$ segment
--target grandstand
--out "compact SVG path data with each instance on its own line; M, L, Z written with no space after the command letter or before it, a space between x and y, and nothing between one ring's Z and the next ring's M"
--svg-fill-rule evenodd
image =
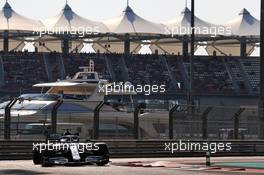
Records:
M79 66L87 65L89 59L95 60L96 69L102 77L111 81L129 81L135 84L164 84L169 94L187 93L192 78L190 74L191 60L188 55L190 55L190 33L175 33L174 28L190 28L191 11L187 7L174 19L161 24L150 21L136 14L128 4L124 11L116 18L102 22L98 22L81 17L67 3L60 13L53 18L37 21L24 17L13 10L10 4L6 2L0 14L0 19L4 21L0 26L0 49L1 53L0 66L0 84L2 92L19 93L32 91L31 85L40 82L55 81L72 75L77 71ZM195 48L204 47L209 56L196 56L194 60L194 70L193 81L195 88L191 90L197 94L240 94L257 95L259 90L259 57L249 57L254 50L259 44L259 35L260 21L251 15L249 11L243 9L237 17L222 26L230 27L230 33L203 33L196 31L196 37ZM92 31L81 36L68 32L79 27L98 27L99 31ZM210 22L204 21L195 15L196 27L205 28L220 27ZM141 49L147 45L153 54L138 54ZM86 45L91 45L92 50L86 51L94 53L80 53ZM29 52L25 46L26 42L31 44L34 49ZM59 33L49 34L62 28L66 30ZM13 14L7 21L8 14ZM51 30L43 33L42 29Z
M88 65L90 59L95 61L95 68L101 77L113 81L120 81L124 82L129 81L133 84L139 85L149 84L166 85L167 93L173 94L177 94L188 91L189 60L177 55L135 55L130 55L128 59L124 59L123 54L72 54L64 55L57 53L40 53L14 52L8 54L0 53L2 59L0 67L3 67L3 82L1 88L2 93L8 91L13 93L28 92L33 92L32 85L40 82L55 81L58 79L63 79L67 76L72 76L77 72L79 67L84 65ZM248 58L232 57L197 56L195 59L195 92L198 94L208 93L209 94L229 94L254 95L258 94L259 84L259 58L253 57ZM33 70L36 73L32 74Z

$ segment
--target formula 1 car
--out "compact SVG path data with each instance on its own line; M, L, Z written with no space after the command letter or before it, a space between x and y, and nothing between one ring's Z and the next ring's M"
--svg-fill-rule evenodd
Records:
M96 142L80 143L79 140L80 140L78 135L64 135L56 139L48 139L46 143L37 144L33 144L33 162L36 166L41 164L44 167L48 167L54 165L84 165L95 164L99 166L103 166L109 163L109 151L107 145L104 143L94 143Z

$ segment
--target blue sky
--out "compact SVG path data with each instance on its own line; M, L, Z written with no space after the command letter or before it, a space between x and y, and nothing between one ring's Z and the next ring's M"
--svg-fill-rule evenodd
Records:
M234 18L238 14L241 9L245 7L250 11L252 15L259 19L260 17L260 0L196 0L196 15L205 20L214 23L222 24ZM185 0L130 0L130 5L136 13L145 18L157 22L161 22L169 20L173 18L178 15L185 6ZM87 18L99 21L110 19L120 14L126 5L126 0L68 0L69 4L77 14ZM65 4L66 0L8 0L14 10L23 15L35 19L44 19L56 15L62 9ZM0 0L0 6L2 7L6 0ZM190 0L188 0L188 4L190 4Z

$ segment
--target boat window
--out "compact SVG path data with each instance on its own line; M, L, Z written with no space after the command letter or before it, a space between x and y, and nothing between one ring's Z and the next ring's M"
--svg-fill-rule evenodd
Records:
M90 96L86 95L69 95L67 94L62 97L65 99L77 100L81 100L86 99Z
M77 78L78 79L86 80L89 79L95 79L95 77L94 73L80 73Z
M37 104L35 103L25 103L21 102L23 103L16 103L12 108L12 109L19 110L39 110L46 106L48 104L44 103Z
M58 110L58 112L63 113L72 113L70 112L78 113L93 112L93 110L87 107L77 104L66 103L62 103ZM47 110L51 110L53 107L53 105L50 105L45 108Z
M54 101L58 99L59 97L58 95L54 94L25 94L23 95L22 95L18 98L27 99L35 100L46 101Z

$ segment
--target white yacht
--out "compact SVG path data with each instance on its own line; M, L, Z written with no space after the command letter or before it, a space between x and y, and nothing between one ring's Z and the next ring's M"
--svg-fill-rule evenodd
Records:
M50 109L59 100L63 101L63 105L64 104L72 103L76 105L78 104L83 106L87 108L94 109L100 102L104 101L106 89L108 89L107 95L133 95L136 93L126 93L118 92L120 93L111 92L112 84L107 81L103 79L99 79L99 75L94 69L94 62L90 61L89 67L80 67L81 71L76 73L73 78L67 77L66 80L59 80L55 82L47 83L43 83L32 85L36 88L41 88L41 94L24 94L18 97L18 100L15 104L12 109L12 116L27 116L32 115L38 113L45 112ZM0 116L4 112L3 108L7 105L9 101L0 104L1 111ZM74 106L66 106L70 110L75 111ZM45 89L48 89L45 93Z
M60 131L68 128L81 133L83 137L88 137L91 133L93 120L94 110L101 102L103 102L106 95L106 89L108 95L118 95L122 96L124 95L132 97L136 93L128 91L113 91L113 85L106 80L100 79L97 72L94 69L94 62L90 60L90 65L87 67L79 67L83 70L77 73L73 78L67 77L66 80L59 80L55 82L36 84L32 87L41 88L41 94L25 94L20 96L11 111L12 121L13 122L19 121L19 126L12 126L28 130L33 129L39 130L43 129L43 126L50 126L51 110L58 101L62 101L62 103L58 109L58 130ZM122 133L122 135L129 135L129 131L133 128L133 105L123 105L119 102L111 102L104 105L100 113L100 130L104 130L108 134L121 134L119 133L114 133L117 131ZM140 126L143 132L156 137L157 133L153 125L153 122L145 120L140 122ZM145 119L151 118L159 121L167 124L168 114L167 112L154 115L144 114ZM0 117L4 119L4 108L9 102L5 102L0 105ZM48 91L44 92L47 87Z

